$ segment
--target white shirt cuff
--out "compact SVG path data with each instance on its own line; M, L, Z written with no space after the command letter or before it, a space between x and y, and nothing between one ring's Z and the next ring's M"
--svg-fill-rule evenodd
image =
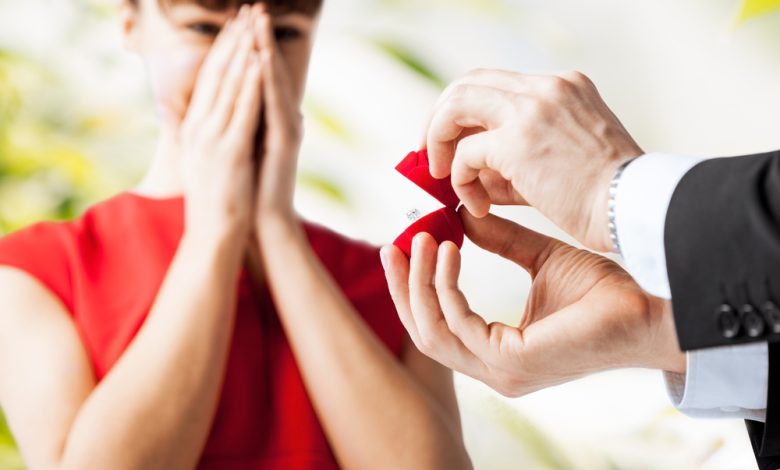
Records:
M766 342L752 344L702 349L687 353L687 369L685 375L667 372L663 372L668 393L674 405L682 412L693 417L726 418L736 418L749 419L764 422L766 413L768 374L768 347Z
M667 299L671 298L666 264L664 240L664 230L666 215L675 188L687 171L703 159L653 153L643 155L632 162L626 167L618 183L615 201L615 219L617 234L626 268L642 288L654 296Z

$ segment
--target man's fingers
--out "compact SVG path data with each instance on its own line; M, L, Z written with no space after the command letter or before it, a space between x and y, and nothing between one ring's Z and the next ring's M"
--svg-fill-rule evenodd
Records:
M418 332L419 340L417 347L425 354L448 367L471 375L479 373L481 369L481 362L470 353L449 329L441 310L434 285L434 278L436 270L436 260L437 246L433 237L426 233L420 233L413 241L409 285L411 311Z
M414 344L419 346L419 337L417 329L411 310L409 294L409 261L404 253L394 245L383 247L381 255L383 256L386 279L391 297L395 305L400 321L409 334Z
M437 244L432 236L426 233L420 233L413 238L412 245L412 251L410 263L409 289L411 310L420 334L420 338L424 346L429 347L433 345L433 338L440 335L442 328L446 329L447 327L443 317L434 286L434 278L436 270Z
M462 342L467 348L484 361L490 363L492 357L497 356L497 352L492 349L490 328L483 318L472 311L464 295L458 286L458 278L460 270L460 254L456 245L451 242L445 242L440 246L435 281L437 295L449 328Z
M500 205L528 205L527 201L515 190L510 181L506 179L496 171L489 169L485 169L480 172L479 177L490 198L491 204Z
M464 226L464 230L469 239L480 247L515 262L527 270L532 277L536 275L557 243L554 239L521 226L513 222L491 214L483 218L477 218L463 210L459 210Z
M504 90L516 93L530 93L536 85L541 82L542 76L526 74L504 70L484 69L476 69L471 71L464 76L448 85L437 100L425 127L426 131L430 126L431 122L438 109L451 97L453 93L458 87L466 85L490 87ZM427 133L423 138L422 146L427 145Z
M427 130L427 148L429 157L431 174L437 178L443 178L450 174L450 169L454 156L455 142L460 135L463 129L476 127L489 130L499 127L510 115L511 101L504 90L481 86L464 85L455 89L450 96L436 111Z
M504 177L499 172L499 168L491 167L491 161L501 161L504 156L498 154L500 148L501 134L504 129L485 131L473 134L458 141L452 168L452 183L456 192L472 214L478 217L484 217L489 210L491 204L527 204L522 197L513 187L510 180ZM517 159L521 153L521 149L515 149L518 153Z
M488 156L492 149L494 131L485 131L468 136L458 141L453 160L451 174L451 181L454 190L471 214L477 217L483 217L488 214L491 204L490 193L484 186L480 176L482 170L488 169Z

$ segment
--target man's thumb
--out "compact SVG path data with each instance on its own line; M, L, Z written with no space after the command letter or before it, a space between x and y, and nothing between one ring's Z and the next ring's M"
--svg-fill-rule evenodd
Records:
M515 262L528 271L534 277L546 260L551 250L557 241L552 238L526 228L509 220L490 214L483 218L478 218L471 215L465 207L461 207L459 211L466 236L479 247Z

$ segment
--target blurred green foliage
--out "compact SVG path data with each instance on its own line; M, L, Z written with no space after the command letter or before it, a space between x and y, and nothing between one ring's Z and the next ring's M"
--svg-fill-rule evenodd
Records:
M744 0L740 14L740 21L744 21L770 13L780 9L780 0Z
M62 220L74 217L82 207L94 199L96 190L100 186L92 161L85 152L81 143L87 134L100 131L98 123L94 118L88 119L67 111L78 107L57 89L61 84L53 70L6 51L0 50L0 231L8 232L42 219Z
M403 46L399 43L391 39L381 38L373 38L369 41L383 53L391 58L411 72L439 89L446 87L447 82L427 65L425 60L419 57L413 52Z
M16 447L14 440L5 420L4 416L0 412L0 468L6 470L12 470L24 468L24 466L20 455Z

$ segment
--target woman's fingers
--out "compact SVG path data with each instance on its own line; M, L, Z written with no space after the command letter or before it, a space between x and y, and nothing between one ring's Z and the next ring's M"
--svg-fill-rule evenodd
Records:
M264 60L269 64L265 71L266 86L265 95L267 101L269 117L269 124L278 125L278 131L286 130L285 124L295 124L300 118L300 112L291 96L289 75L277 44L270 15L264 11L259 16L260 40L262 46Z
M275 40L271 18L267 12L262 12L259 16L259 32L262 45L263 73L263 90L266 130L263 160L261 168L261 177L263 181L261 195L261 207L274 210L292 211L298 151L302 134L302 116L297 106L297 102L290 90L291 82L284 62Z
M252 52L248 60L249 64L235 102L234 109L226 131L227 135L238 139L245 138L248 145L254 145L254 137L259 123L262 105L262 76L263 62L258 53Z
M200 121L210 114L214 106L221 87L223 78L239 44L240 33L245 29L249 14L249 9L245 4L239 11L238 16L232 21L230 25L224 28L210 50L199 72L192 98L187 111L187 119Z
M211 113L211 119L214 119L217 128L221 130L225 128L231 120L235 109L239 102L237 100L243 89L248 77L248 69L250 65L250 57L256 54L253 50L253 38L251 32L247 26L241 33L238 46L218 92L215 105Z

